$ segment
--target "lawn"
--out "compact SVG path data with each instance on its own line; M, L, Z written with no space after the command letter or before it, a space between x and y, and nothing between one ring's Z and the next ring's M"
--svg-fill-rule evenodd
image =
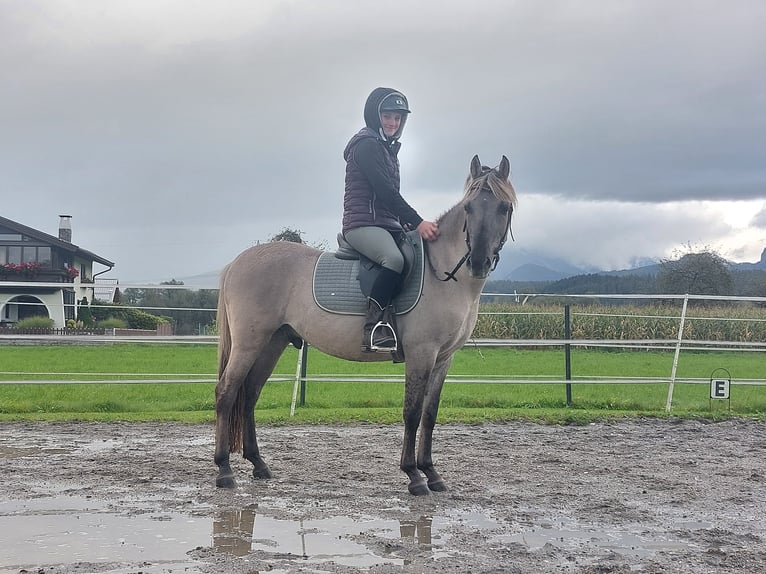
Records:
M0 348L0 420L38 419L49 420L175 420L197 422L214 420L214 384L216 369L216 349L214 345L116 344L84 346L4 346ZM665 416L668 383L634 384L609 382L610 377L670 378L673 352L572 349L572 403L566 404L565 384L460 383L460 377L512 380L563 380L565 355L561 349L465 348L456 354L442 397L439 422L505 420L524 418L556 422L580 422L622 416ZM275 368L275 376L287 380L266 384L255 414L259 422L401 422L404 365L389 363L355 363L333 359L313 349L309 352L305 405L297 407L294 418L289 415L298 353L290 347ZM677 379L702 379L705 384L675 384L672 415L724 418L731 415L766 418L766 387L738 384L746 379L764 378L766 370L763 353L705 352L682 352L678 365ZM714 371L723 366L732 376L731 401L710 401L708 381ZM364 379L383 375L396 382L353 382L311 381L312 376ZM20 380L39 381L131 381L127 383L1 383ZM183 383L137 383L142 380L198 379L211 382ZM577 383L577 379L604 379L602 384Z

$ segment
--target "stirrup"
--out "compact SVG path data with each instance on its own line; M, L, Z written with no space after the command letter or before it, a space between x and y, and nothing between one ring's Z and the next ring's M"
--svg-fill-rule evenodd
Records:
M374 325L370 331L369 341L366 341L365 350L373 352L382 352L380 353L396 352L398 348L398 338L395 330L391 324L381 320ZM374 342L376 331L380 328L384 328L389 330L393 339L393 345L387 346L380 346L375 344Z

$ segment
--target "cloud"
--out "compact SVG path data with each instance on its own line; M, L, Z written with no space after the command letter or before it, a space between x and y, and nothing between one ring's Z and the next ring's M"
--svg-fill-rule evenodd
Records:
M4 198L3 215L44 230L54 224L58 213L71 212L84 247L117 261L120 272L133 277L161 274L169 258L206 272L250 240L263 239L289 225L331 242L339 226L343 184L342 147L361 125L363 99L375 85L393 85L408 94L414 112L405 132L401 156L404 195L425 215L433 218L457 200L473 154L494 165L507 154L520 200L519 227L537 203L547 209L529 220L531 237L554 253L610 265L660 251L681 240L713 241L743 230L710 219L709 203L766 197L766 152L760 142L766 129L766 78L761 70L766 53L765 4L754 0L725 5L712 0L674 2L519 3L496 0L449 7L431 0L417 3L232 1L219 3L78 0L5 3L0 10L0 65L14 73L0 77L3 105L0 109L0 185ZM582 222L599 231L587 245ZM158 260L145 256L154 244Z
M750 222L750 225L757 228L766 230L766 203L763 208L753 216Z

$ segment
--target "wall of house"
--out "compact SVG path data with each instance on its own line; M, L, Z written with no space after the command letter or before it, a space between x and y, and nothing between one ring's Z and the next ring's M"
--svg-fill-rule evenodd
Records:
M62 288L48 293L30 292L19 286L18 290L12 291L5 289L5 293L0 293L0 323L14 323L19 320L18 313L18 305L25 304L13 302L19 297L32 297L44 305L47 316L54 320L54 328L66 328L64 297ZM76 301L79 302L86 297L89 303L93 302L94 289L91 284L83 287L79 282L79 276L71 287L74 287ZM28 285L37 287L41 284L28 283ZM75 306L75 313L78 311Z
M44 305L47 316L54 320L54 326L58 328L65 327L63 296L62 291L57 291L50 293L37 293L31 294L27 292L20 291L15 293L6 293L0 294L0 321L14 323L19 320L18 313L18 305L29 304L24 302L18 303L13 302L19 297L32 298Z

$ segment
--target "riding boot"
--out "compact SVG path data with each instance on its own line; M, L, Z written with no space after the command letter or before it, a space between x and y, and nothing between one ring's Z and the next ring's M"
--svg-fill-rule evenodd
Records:
M364 352L392 352L397 350L397 337L387 317L390 307L381 308L375 299L369 298L364 330L364 336L362 348Z
M368 302L367 315L366 315L362 348L366 352L396 352L398 348L398 338L391 318L394 313L391 302L401 287L401 275L393 270L382 268L373 285Z

